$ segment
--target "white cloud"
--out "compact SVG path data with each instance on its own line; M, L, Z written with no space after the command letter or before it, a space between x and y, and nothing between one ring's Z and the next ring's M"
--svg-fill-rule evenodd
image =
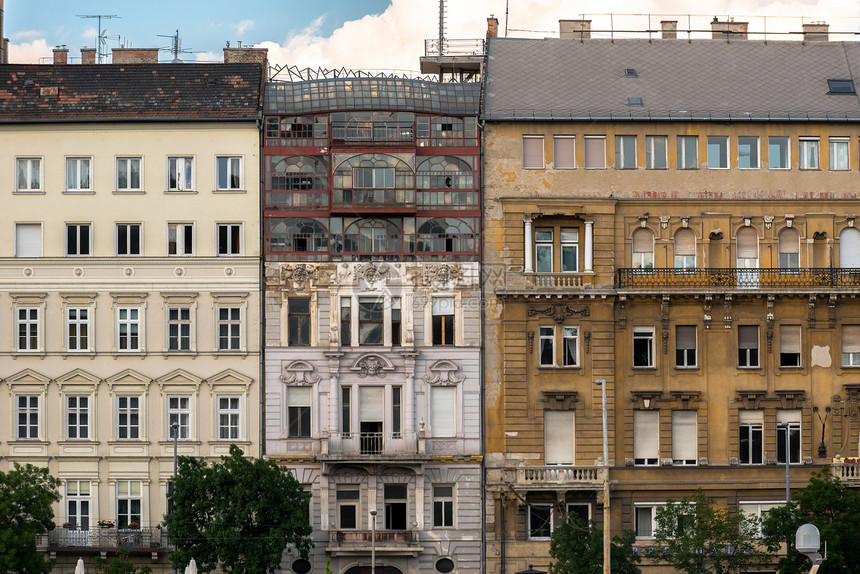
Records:
M254 25L255 24L253 20L246 19L239 22L236 27L236 31L239 36L244 35L246 31L253 29Z
M53 55L53 46L50 46L44 38L39 38L30 42L16 43L10 42L9 51L9 62L15 64L28 64L51 63Z
M82 32L81 37L85 39L94 39L98 37L98 29L93 27L88 27Z
M21 30L14 32L9 36L11 40L16 41L23 41L33 39L38 39L43 38L47 35L43 31L35 30Z

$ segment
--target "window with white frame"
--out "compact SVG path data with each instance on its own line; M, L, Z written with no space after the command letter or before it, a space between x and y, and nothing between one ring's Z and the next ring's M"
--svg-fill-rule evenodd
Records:
M141 330L141 309L138 307L117 307L117 350L126 352L141 351L141 342L140 338Z
M16 328L17 350L27 352L40 350L40 307L16 307Z
M242 224L238 223L219 223L217 226L217 256L241 255L242 251Z
M42 158L16 158L16 191L42 191Z
M42 254L42 223L15 223L15 257L40 257Z
M578 340L579 328L576 326L562 326L562 366L569 367L578 366Z
M658 507L663 505L649 504L634 504L634 527L637 538L654 538L657 531L656 512Z
M311 411L312 389L309 387L287 387L287 416L288 438L311 438Z
M849 138L845 137L834 137L829 139L829 157L830 161L829 166L830 170L850 170L849 153Z
M763 411L757 410L739 410L739 463L745 465L763 464Z
M728 136L707 136L707 161L708 169L728 169L729 145L729 140Z
M801 410L777 410L777 462L784 465L786 461L786 452L789 452L789 464L800 464L801 460Z
M89 438L89 397L77 395L66 395L66 437L71 440Z
M584 138L584 164L585 169L606 169L606 136L600 135L586 135Z
M168 255L176 256L194 255L194 225L191 223L168 223L167 229Z
M675 347L676 359L675 366L682 368L697 367L697 331L695 326L679 325L675 328Z
M646 169L658 170L663 169L667 169L667 136L646 136Z
M168 191L190 191L194 190L194 157L168 157L168 178L167 187Z
M178 423L176 438L183 440L191 439L191 398L187 396L168 396L167 401L167 417L168 437L172 439L175 433L173 425Z
M121 157L116 159L116 187L117 191L140 191L142 188L142 158L138 157Z
M760 169L759 158L759 136L738 136L738 169Z
M535 271L539 273L549 273L553 271L553 229L545 228L537 228L534 233L535 245Z
M843 367L860 367L860 325L843 325L841 329L842 338L841 363Z
M860 268L860 230L853 227L846 227L839 233L839 267L843 269L856 269Z
M240 397L236 396L219 396L217 399L218 410L217 414L218 426L218 440L238 440L240 437Z
M167 337L168 341L167 350L173 352L191 351L191 332L192 328L191 311L190 307L168 307L167 312Z
M454 485L433 485L433 524L434 528L454 528Z
M91 224L87 223L66 223L66 256L84 256L91 255Z
M16 439L39 439L39 405L40 399L38 395L16 395L16 426L17 428Z
M216 158L217 172L217 190L242 190L242 158L238 156L220 156Z
M633 367L655 367L654 340L654 326L634 326L633 331Z
M432 321L432 344L436 346L443 345L445 346L454 345L455 341L455 321L454 297L433 297L431 305Z
M238 351L242 350L241 328L241 307L218 307L217 314L218 351Z
M741 513L756 520L757 528L757 535L760 539L762 535L762 525L767 516L768 512L774 509L785 505L785 501L742 501L738 503L738 508Z
M659 411L653 410L634 410L634 464L638 466L657 466L659 457Z
M553 167L556 169L575 169L575 136L571 135L553 135Z
M539 366L555 366L555 326L539 326L538 346L539 362Z
M434 386L431 390L431 410L430 414L432 434L433 438L440 437L456 437L456 414L457 410L456 395L457 391L456 387L450 386Z
M799 138L799 165L800 169L812 170L819 169L819 138Z
M632 135L615 135L615 169L636 169L636 136Z
M529 539L550 539L552 532L552 504L534 504L530 503L528 506L528 531Z
M673 465L695 465L697 461L697 444L698 440L697 423L697 412L693 410L680 410L672 412L672 451Z
M116 480L117 520L116 524L119 529L131 527L136 528L140 527L142 516L141 512L142 506L142 482L139 480Z
M117 256L134 256L142 254L142 244L141 223L116 223L116 252Z
M675 269L695 269L696 265L696 237L694 232L688 228L681 228L675 233L674 240L674 265Z
M783 368L801 367L801 325L782 325L779 327L780 347L779 366Z
M575 464L575 412L571 410L544 410L544 422L545 436L544 457L546 465L570 465Z
M698 136L677 136L677 169L682 170L698 169Z
M72 528L78 530L89 530L90 526L91 506L91 484L89 480L66 480L65 497L66 521L71 524Z
M338 514L338 528L344 530L351 530L359 527L360 489L356 486L338 485L336 495Z
M786 136L769 136L768 141L768 168L774 170L785 170L790 169L790 153L789 138Z
M654 265L653 258L654 236L652 232L647 229L639 228L634 231L632 235L632 268L642 270L648 270L652 269Z
M90 350L90 307L66 307L66 350L70 352L85 352Z
M117 438L121 440L136 440L140 438L141 434L141 405L139 396L117 396Z
M578 251L579 243L579 228L562 228L560 232L561 268L561 272L577 272L579 257Z
M738 328L738 366L744 368L754 368L759 367L759 327L756 325L740 325Z
M83 157L71 157L66 159L66 191L87 191L92 190L91 171L91 158Z
M522 137L523 169L542 169L545 167L544 160L544 137L540 135L525 135Z
M800 236L797 230L793 228L785 228L779 233L778 240L778 267L781 269L799 269Z

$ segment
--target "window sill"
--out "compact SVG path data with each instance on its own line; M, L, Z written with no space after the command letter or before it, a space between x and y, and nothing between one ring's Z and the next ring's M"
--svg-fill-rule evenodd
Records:
M708 166L707 168L708 170L725 171L729 171L730 168L726 167L714 167Z
M25 357L32 357L37 356L43 358L47 356L47 353L43 350L35 350L31 351L23 350L15 350L12 354L12 358Z
M165 195L195 195L199 192L195 190L168 190L163 191Z
M46 195L46 191L42 190L15 190L12 195Z
M700 367L696 365L694 366L687 366L675 365L674 368L678 371L696 371L700 369Z
M768 167L767 169L771 171L789 171L792 169L789 167Z
M781 365L780 364L779 369L784 370L795 370L799 371L803 370L804 366L785 366Z
M173 351L175 350L165 350L163 355L172 357L176 356L195 357L198 355L197 351L193 350Z
M633 365L632 368L633 370L642 371L656 371L657 367L652 365L650 366L637 366Z
M550 536L544 537L533 536L529 536L528 539L530 541L551 541L552 538Z
M129 445L135 445L142 446L151 444L150 440L143 439L137 438L139 439L115 439L107 441L108 446Z
M63 446L80 445L84 444L91 445L97 445L101 442L94 439L71 439L67 438L62 440L57 441L57 444Z
M115 195L144 195L146 192L142 189L137 189L131 190L114 190L113 193Z
M761 366L738 366L737 369L745 371L759 371L763 370Z
M110 354L115 358L126 356L139 356L142 358L146 356L146 352L143 350L115 350Z
M248 192L244 189L216 189L211 193L220 194L245 194Z
M800 167L799 170L802 171L822 171L822 169L820 168L810 168Z
M188 439L183 439L179 438L181 439L177 439L177 443L183 445L198 446L202 444L202 442L198 440ZM168 440L163 440L157 442L161 446L166 446L173 445L173 438Z
M92 190L66 190L61 193L65 194L78 195L94 195L96 191Z
M37 445L46 446L51 443L48 441L36 438L32 439L18 438L13 440L8 441L7 444L12 445Z
M581 365L560 366L554 365L539 365L538 368L540 370L546 370L550 371L555 370L561 370L565 371L570 370L581 370Z

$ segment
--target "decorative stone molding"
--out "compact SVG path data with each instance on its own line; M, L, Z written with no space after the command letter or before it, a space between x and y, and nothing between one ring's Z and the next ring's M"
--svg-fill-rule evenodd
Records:
M311 282L316 280L318 275L318 271L316 267L311 267L305 264L298 264L294 265L283 265L281 268L281 281L287 290L303 291L308 289Z
M461 282L463 278L463 272L462 265L458 264L439 264L437 265L428 265L424 267L425 275L425 284L433 284L441 286L447 285L452 283L457 284Z
M290 362L282 361L282 373L280 377L281 382L288 385L310 385L316 383L320 380L320 376L315 373L315 368L311 363L300 360L295 360Z
M587 306L577 310L567 303L549 303L551 304L541 306L539 305L530 305L528 311L528 316L533 317L539 315L545 315L549 318L559 323L571 317L578 315L585 317L590 316L590 310Z
M829 329L835 329L836 325L836 306L837 298L835 294L830 294L828 301L828 313Z
M817 296L813 294L814 295L809 295L808 302L808 324L809 328L815 328L816 316L815 311Z
M662 351L664 355L667 355L668 351L668 345L669 335L668 331L662 331L661 333L662 345Z
M766 391L760 390L737 390L738 399L737 400L743 403L743 408L747 410L758 410L760 407L760 402L766 396Z
M368 263L357 267L357 277L369 284L374 284L386 281L388 279L390 271L390 266L384 263Z
M732 313L732 303L733 303L731 295L726 295L724 298L723 313L724 311L724 329L731 329L733 320Z
M774 220L774 216L772 215L763 215L764 225L766 229L770 229L772 226Z
M527 351L529 355L533 352L535 335L534 331L530 331L526 333L527 337Z
M798 403L805 400L805 392L802 390L776 390L775 393L780 402L780 408L786 410L798 409Z
M459 366L451 360L442 359L437 361L428 368L428 371L423 378L426 383L439 386L449 386L461 383L465 378L463 374L459 373Z
M635 390L631 392L633 402L639 403L638 404L637 408L641 410L651 410L656 408L656 402L661 399L662 395L661 391L657 390L648 391L640 390Z
M697 403L700 399L701 391L671 391L670 394L678 403L680 405L680 409L689 411L691 403Z
M585 353L586 355L590 354L591 332L589 331L585 331L584 334Z
M367 354L358 358L350 368L351 371L358 371L358 378L365 378L369 377L382 378L386 377L387 372L394 371L394 366L388 359L381 355L373 354Z
M559 411L563 411L574 410L578 399L578 392L570 390L551 390L542 392L544 396L542 400L545 403L548 410Z
M175 370L155 380L163 396L166 388L175 392L193 392L195 396L199 395L199 389L203 379L183 369L175 369Z

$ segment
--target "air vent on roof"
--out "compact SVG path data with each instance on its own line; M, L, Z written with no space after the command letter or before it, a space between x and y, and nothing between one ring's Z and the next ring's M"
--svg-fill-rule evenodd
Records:
M34 85L35 84L34 80L30 79L28 79L24 81L24 86L29 87Z
M638 74L636 70L632 68L629 68L625 69L624 77L627 78L638 78Z
M644 105L643 101L641 97L629 97L627 100L627 105L630 107L644 107Z
M828 79L829 90L828 94L855 94L855 87L852 79Z

